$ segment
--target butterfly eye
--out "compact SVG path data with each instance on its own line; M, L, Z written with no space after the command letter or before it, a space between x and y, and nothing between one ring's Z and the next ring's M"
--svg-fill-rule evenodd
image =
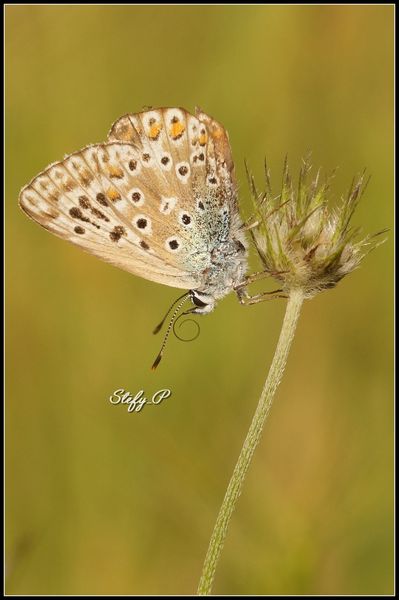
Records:
M192 302L198 307L205 307L207 304L201 300L196 296L193 293L191 300L192 298Z

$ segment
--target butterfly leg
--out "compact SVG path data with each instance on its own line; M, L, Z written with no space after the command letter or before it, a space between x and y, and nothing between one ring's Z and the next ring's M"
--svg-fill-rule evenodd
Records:
M250 297L247 292L245 288L251 284L267 277L276 277L285 272L281 271L259 271L246 276L242 282L237 285L234 289L239 297L241 293L242 297ZM282 290L277 290L273 292L268 292L263 295L270 295L282 292Z
M235 289L237 290L237 289L245 287L250 284L265 278L268 277L274 277L280 274L282 272L260 271L259 271L246 276L243 282L239 284L238 285Z
M241 286L235 290L240 304L245 305L250 305L277 298L288 298L288 295L281 289L274 290L270 292L264 292L257 294L253 296L250 296L244 286Z

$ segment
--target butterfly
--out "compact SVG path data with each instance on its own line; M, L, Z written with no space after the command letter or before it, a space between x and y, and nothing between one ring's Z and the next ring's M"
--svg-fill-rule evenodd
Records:
M133 274L158 283L188 290L174 313L174 318L187 298L193 303L190 313L202 314L211 313L218 300L235 290L241 302L252 302L245 289L249 281L246 277L248 245L239 212L233 160L227 132L222 125L199 109L193 115L182 108L159 108L122 116L112 126L105 142L88 146L49 166L21 190L19 200L22 210L32 219L52 233L73 243L99 258ZM155 364L162 356L163 346Z

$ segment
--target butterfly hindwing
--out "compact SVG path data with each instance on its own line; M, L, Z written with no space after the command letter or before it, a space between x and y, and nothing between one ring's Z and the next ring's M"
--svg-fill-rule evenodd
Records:
M201 240L207 249L217 242L221 219L226 222L225 229L230 228L230 224L238 228L241 223L239 218L233 160L226 130L212 118L198 110L195 117L182 108L166 108L125 115L112 125L108 140L128 140L138 146L144 155L151 156L151 161L158 165L157 174L158 178L153 187L161 191L166 183L167 190L174 190L180 209L194 210L203 227L195 225L196 233L205 232L201 239L196 241L201 247Z

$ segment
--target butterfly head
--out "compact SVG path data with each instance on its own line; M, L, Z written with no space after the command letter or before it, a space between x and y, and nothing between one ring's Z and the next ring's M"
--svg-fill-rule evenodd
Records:
M215 307L216 301L214 297L209 294L195 290L190 290L190 297L194 307L190 312L197 314L207 314L213 311Z

